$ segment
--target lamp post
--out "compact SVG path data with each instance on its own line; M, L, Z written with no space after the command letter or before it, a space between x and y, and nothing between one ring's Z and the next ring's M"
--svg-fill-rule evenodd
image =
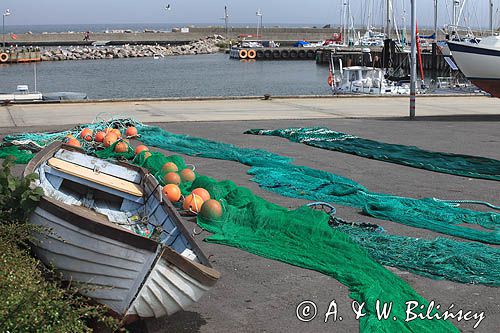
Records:
M257 19L257 39L259 36L259 26L263 25L262 24L262 13L260 9L258 9L256 13Z
M416 58L417 54L416 49L416 42L417 44L416 35L416 1L418 0L411 0L411 55L410 60L411 58L410 74L411 78L410 83L410 120L413 120L415 118L416 102L416 81L417 71Z
M3 44L3 48L5 48L5 17L11 15L11 13L9 9L5 9L7 10L3 13L2 14L2 30Z

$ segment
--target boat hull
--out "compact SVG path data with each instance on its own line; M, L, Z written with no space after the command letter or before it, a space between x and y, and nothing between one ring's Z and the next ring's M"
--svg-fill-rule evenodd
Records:
M30 219L32 224L46 228L51 232L38 233L34 235L36 239L33 248L36 255L45 265L54 267L62 276L64 280L75 282L82 286L79 290L81 294L92 298L98 302L106 305L117 314L123 316L127 311L133 299L139 291L140 285L145 278L156 257L156 252L154 248L147 249L109 238L92 232L67 221L50 208L51 202L46 202L36 208Z
M460 69L468 79L478 87L496 97L500 97L500 49L496 48L480 47L481 44L470 44L455 42L447 42L452 53L453 58Z
M164 258L160 258L146 281L139 294L130 307L127 313L128 316L135 316L143 318L168 316L178 311L183 310L199 300L203 294L212 287L201 283L174 265L170 263Z

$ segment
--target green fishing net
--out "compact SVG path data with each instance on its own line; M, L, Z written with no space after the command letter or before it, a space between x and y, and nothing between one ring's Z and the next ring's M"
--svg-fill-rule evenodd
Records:
M252 180L267 190L286 196L310 200L331 202L360 208L367 214L373 217L391 221L415 227L428 229L445 234L462 238L492 244L500 244L500 214L493 212L481 212L459 208L444 202L430 198L424 199L417 199L401 197L380 193L371 192L361 185L347 178L323 171L303 166L296 166L288 158L259 149L241 148L233 145L190 136L170 133L158 127L152 126L139 126L142 141L147 145L189 155L194 156L236 161L252 167L248 173L254 176ZM493 231L472 229L459 224L475 224Z
M4 147L0 147L0 159L4 159L8 156L13 156L17 159L14 161L18 164L26 164L32 159L34 155L31 151L27 150L20 149L16 146L8 146Z
M368 254L345 234L328 226L329 217L325 213L302 207L295 210L289 210L266 201L252 194L248 189L240 187L231 182L217 182L207 177L199 177L192 186L206 188L217 200L223 200L227 203L223 218L219 220L208 220L198 217L199 225L213 234L207 241L236 247L261 256L320 272L336 279L349 288L351 298L357 301L366 303L367 315L360 319L360 332L452 332L457 330L448 322L434 320L405 322L405 302L415 300L424 305L429 303L420 296L404 281L371 259ZM392 315L398 320L377 320L375 306L377 300L383 303L394 302ZM426 313L419 309L419 313Z
M327 214L304 207L293 210L288 210L256 196L248 189L236 186L232 181L218 182L208 177L198 176L187 191L200 187L207 189L213 198L223 202L224 214L220 219L210 220L198 216L199 225L213 234L206 241L237 247L264 257L281 261L304 268L315 270L334 278L349 287L350 297L357 301L366 303L367 315L360 320L360 332L449 332L458 331L448 322L435 320L406 322L405 302L413 300L427 306L427 301L420 296L404 281L371 259L369 255L345 234L332 228L328 224L329 218ZM146 168L157 177L161 177L161 167L165 161L175 161L181 168L184 163L175 157L171 158L162 157L160 153L153 153L150 157L140 156L133 162ZM398 320L380 320L376 317L375 306L377 300L398 305L394 307L392 313ZM415 313L426 313L420 309Z
M274 136L282 137L294 142L298 142L315 147L352 154L378 160L444 173L469 177L496 180L500 180L500 161L493 159L475 156L427 151L414 146L408 146L396 144L391 144L362 138L324 128L314 127L316 128L292 128L271 130L257 129L252 129L245 132L247 134Z

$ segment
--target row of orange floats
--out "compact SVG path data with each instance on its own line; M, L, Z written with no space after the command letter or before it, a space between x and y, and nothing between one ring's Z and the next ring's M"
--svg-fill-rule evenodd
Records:
M197 178L194 169L186 168L179 170L176 164L172 162L166 162L162 167L163 179L164 185L162 191L169 201L174 202L182 202L182 208L186 211L195 215L199 214L206 219L219 219L223 213L222 206L219 201L212 199L209 192L203 188L196 188L188 195L184 199L179 185L183 182L192 182ZM83 140L90 142L102 143L105 147L109 147L115 143L114 151L118 153L123 153L128 151L129 147L129 143L127 139L133 138L138 136L137 128L131 126L126 128L123 139L121 131L113 128L108 128L103 131L97 131L95 134L90 128L85 128L80 132L79 137ZM148 146L141 144L134 148L134 155L144 154L145 160L151 156ZM72 135L68 135L66 144L76 147L81 147L80 141Z
M203 217L209 219L217 219L221 217L223 212L221 204L217 200L211 199L210 193L205 188L196 188L192 190L190 194L183 198L179 185L183 182L192 182L196 179L196 175L192 169L188 168L179 171L177 165L172 162L166 162L162 167L162 171L166 173L163 178L165 185L162 190L165 196L172 202L177 202L182 201L182 208L186 211L195 215L199 214Z

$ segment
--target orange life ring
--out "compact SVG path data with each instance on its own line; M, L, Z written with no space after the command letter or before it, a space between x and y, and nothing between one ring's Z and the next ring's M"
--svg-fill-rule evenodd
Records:
M248 55L248 54L247 50L243 49L242 48L239 52L239 55L240 59L246 59Z
M250 49L247 53L248 58L251 59L255 59L256 57L256 51L252 49Z
M0 62L4 63L8 61L9 57L10 56L6 53L1 53L0 56Z

